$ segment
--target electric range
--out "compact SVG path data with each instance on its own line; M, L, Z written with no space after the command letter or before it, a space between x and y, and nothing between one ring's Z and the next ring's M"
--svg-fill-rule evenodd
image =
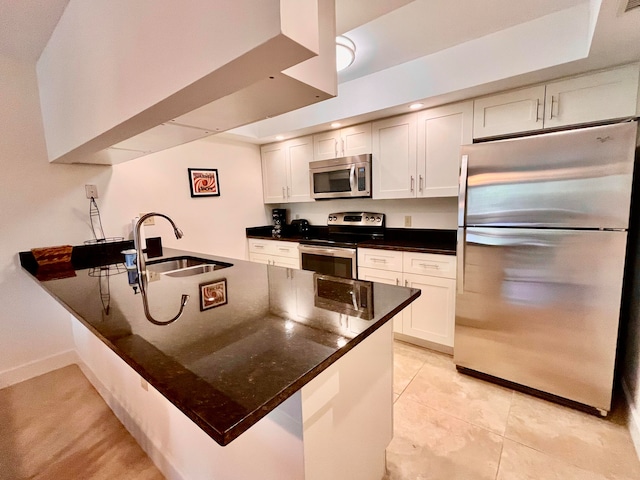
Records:
M302 269L345 278L357 278L357 243L363 241L384 238L385 215L381 213L363 212L342 212L328 214L326 235L317 238L301 240L299 248Z

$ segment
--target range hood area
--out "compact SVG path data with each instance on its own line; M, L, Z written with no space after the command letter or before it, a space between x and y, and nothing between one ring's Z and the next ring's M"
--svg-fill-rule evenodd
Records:
M151 2L127 2L70 0L36 66L42 115L49 161L59 163L116 164L200 138L294 110L336 96L337 78L335 68L335 8L333 0L226 0L222 1L192 0L179 9L172 0L155 0Z

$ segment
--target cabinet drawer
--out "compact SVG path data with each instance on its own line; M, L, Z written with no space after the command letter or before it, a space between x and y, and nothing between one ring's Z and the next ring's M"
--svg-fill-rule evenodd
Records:
M413 252L404 252L403 259L403 272L447 278L455 278L456 272L456 257L452 255L446 255L432 254Z
M271 256L267 254L250 252L249 256L249 260L252 262L264 264L270 264L270 262Z
M358 279L363 280L377 282L392 285L402 285L403 281L401 272L396 272L377 269L370 268L366 267L358 267Z
M298 242L292 242L273 240L249 239L249 253L258 253L298 259L299 256L298 247Z
M402 272L402 258L403 252L399 251L363 248L358 248L358 266L398 272Z

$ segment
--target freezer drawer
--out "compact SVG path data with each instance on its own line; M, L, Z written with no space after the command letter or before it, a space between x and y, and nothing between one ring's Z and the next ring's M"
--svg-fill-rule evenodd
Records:
M462 178L461 189L462 206L458 226L513 226L530 227L627 229L628 223L637 128L636 121L622 124L602 126L471 145L462 147L462 170L467 172Z
M497 228L468 228L459 230L458 256L462 263L458 271L454 361L458 365L607 411L610 407L613 379L627 233L616 231L597 231Z

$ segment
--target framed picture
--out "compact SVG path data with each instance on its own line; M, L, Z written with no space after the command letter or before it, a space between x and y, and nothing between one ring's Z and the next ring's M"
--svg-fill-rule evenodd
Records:
M218 169L202 169L188 168L189 181L190 183L191 197L214 196L220 196L220 192L218 174Z
M202 284L199 285L200 293L200 309L201 311L227 304L228 300L227 296L226 279L220 279L213 282Z

